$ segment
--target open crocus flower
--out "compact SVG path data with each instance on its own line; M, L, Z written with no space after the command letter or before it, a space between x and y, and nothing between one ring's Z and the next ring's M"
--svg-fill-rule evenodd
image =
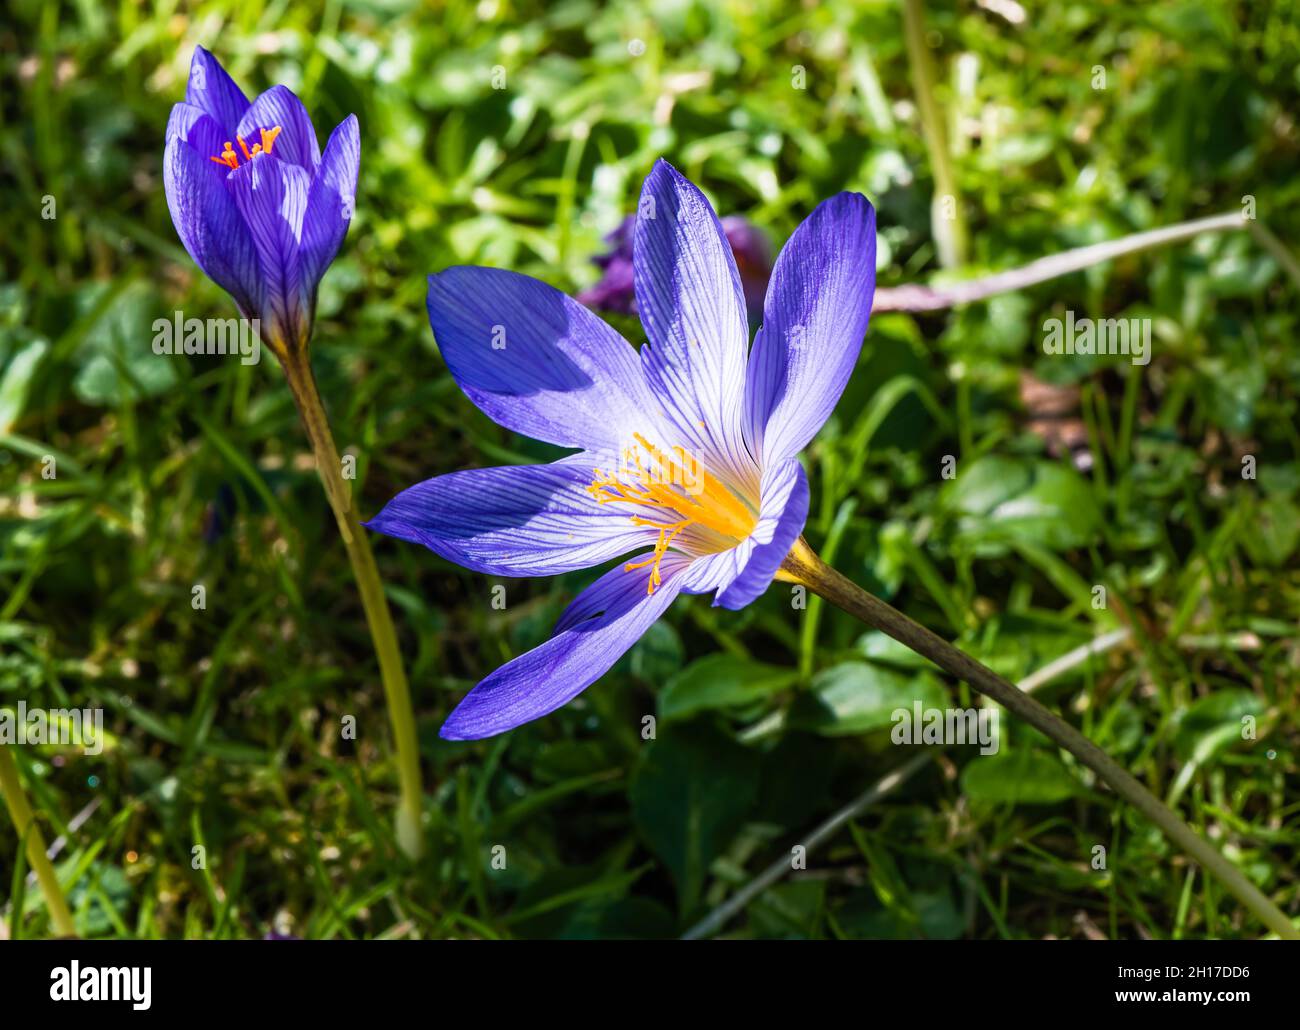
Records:
M874 293L875 219L872 205L859 194L842 193L822 203L793 235L777 258L764 306L764 322L750 350L741 279L718 218L699 189L661 160L645 182L633 237L636 304L649 342L639 352L582 305L535 279L496 269L456 266L429 278L428 312L442 354L462 390L491 418L513 431L580 451L547 465L475 469L439 476L400 493L368 526L424 546L463 566L500 577L566 573L632 554L582 592L563 613L550 640L491 673L466 696L441 729L447 739L475 739L497 734L555 710L600 678L681 593L714 593L714 604L737 610L763 594L803 527L808 509L808 484L797 456L829 416L856 363Z
M301 101L285 87L277 84L250 103L212 54L199 46L193 58L184 102L174 105L167 127L164 163L164 186L174 225L187 251L206 274L232 296L245 318L260 318L262 339L280 356L305 344L310 335L318 285L345 236L353 211L360 156L358 122L353 114L335 128L322 155L312 123Z

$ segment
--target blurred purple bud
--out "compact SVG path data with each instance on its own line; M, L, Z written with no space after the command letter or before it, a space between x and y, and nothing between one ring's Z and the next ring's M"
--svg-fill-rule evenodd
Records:
M737 263L750 321L755 325L761 322L764 302L773 265L770 242L760 229L743 216L734 215L721 218L721 224L725 235L732 248Z
M605 272L597 283L577 295L578 300L590 309L623 315L636 314L636 303L633 278L633 231L636 216L630 215L604 238L611 249L591 260ZM734 215L720 219L725 236L732 248L737 265L751 325L756 326L762 321L763 305L773 264L771 246L765 234L744 216Z

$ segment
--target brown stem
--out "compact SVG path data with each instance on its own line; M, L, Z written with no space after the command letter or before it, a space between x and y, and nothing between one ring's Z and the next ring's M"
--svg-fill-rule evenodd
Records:
M1300 933L1289 919L1227 859L1186 825L1177 815L1079 731L999 675L884 602L861 589L829 566L801 538L787 557L778 576L784 580L804 584L832 604L905 645L1008 709L1064 748L1161 829L1175 843L1219 879L1244 905L1281 938L1300 940Z

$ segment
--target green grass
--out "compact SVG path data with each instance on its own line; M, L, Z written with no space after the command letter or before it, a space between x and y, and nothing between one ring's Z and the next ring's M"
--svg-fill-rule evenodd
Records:
M17 0L0 39L4 231L0 251L0 706L102 706L114 741L102 756L31 746L17 753L48 842L93 803L58 859L81 932L89 936L251 937L276 927L309 937L677 935L914 751L890 744L888 710L917 696L971 703L969 691L818 602L797 610L784 584L739 614L683 598L615 670L563 711L497 739L465 746L438 740L439 722L478 678L545 638L560 609L592 574L507 583L507 609L492 608L492 581L398 542L375 539L421 721L428 855L416 865L399 856L390 828L397 787L380 682L351 574L278 366L152 355L154 317L232 315L231 303L189 261L171 227L161 183L162 131L196 43L210 47L250 93L281 81L302 94L321 133L355 110L364 136L357 218L322 291L313 360L340 448L357 456L356 496L366 516L411 482L457 468L548 459L554 451L501 430L472 408L445 372L424 316L424 274L458 262L506 266L574 291L596 278L590 262L661 154L707 190L721 213L747 213L780 244L818 200L842 188L864 191L879 209L882 285L927 281L939 267L928 215L933 184L896 3L467 4L329 3L319 19L304 6L217 2L164 8ZM1298 913L1300 651L1300 293L1248 233L1229 233L1131 258L950 313L878 315L839 411L806 455L814 497L806 535L845 573L1016 680L1105 631L1130 626L1132 640L1048 683L1039 693L1222 848L1288 913ZM1256 201L1259 218L1292 247L1300 237L1296 4L1189 2L1043 6L1017 27L973 5L930 4L927 17L975 273ZM846 827L727 927L754 937L1258 937L1261 926L1139 818L1028 727L1006 721L998 757L955 747ZM1043 355L1041 325L1071 309L1080 317L1148 317L1156 330L1152 364ZM0 884L11 889L6 932L31 938L48 932L39 893L13 865L20 841L0 819ZM1020 398L1024 374L1068 389L1064 420L1094 463L1078 472ZM642 718L658 713L657 740L642 740Z

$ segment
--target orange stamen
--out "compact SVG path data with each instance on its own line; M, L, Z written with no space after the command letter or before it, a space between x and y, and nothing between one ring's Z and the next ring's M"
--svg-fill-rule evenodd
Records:
M210 160L234 169L238 167L238 161L231 144L230 141L225 141L225 148L219 157L210 157Z
M706 549L722 550L745 539L757 524L757 515L725 486L690 458L682 446L672 448L671 454L654 446L640 434L633 434L637 446L627 448L623 453L624 467L619 475L611 475L598 468L593 470L595 477L587 489L598 504L621 503L657 508L666 521L631 515L632 524L659 529L659 534L653 551L647 558L625 564L625 571L651 567L646 593L651 594L661 583L660 563L669 546L686 528L696 525L722 539L707 540ZM647 460L642 462L642 449Z
M261 143L255 143L251 151L241 135L236 136L240 148L246 161L250 161L260 153L271 153L272 145L282 130L280 126L276 126L269 129L260 129ZM226 141L221 155L209 159L232 169L239 168L239 160L230 141Z

